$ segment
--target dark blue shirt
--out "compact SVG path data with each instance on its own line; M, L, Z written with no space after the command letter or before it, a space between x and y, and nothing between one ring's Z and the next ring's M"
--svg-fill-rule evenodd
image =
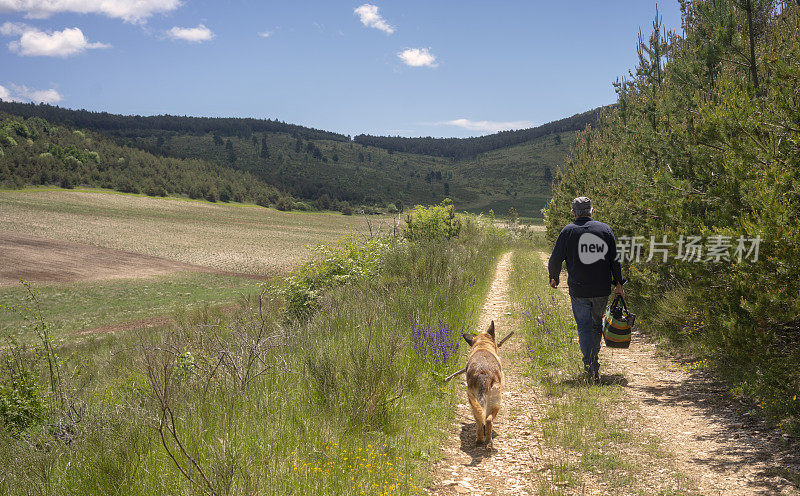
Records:
M580 297L595 297L610 295L613 285L625 282L622 277L620 264L617 258L616 242L612 229L606 224L587 217L582 217L563 228L557 239L548 264L549 277L558 282L563 260L567 263L569 295Z

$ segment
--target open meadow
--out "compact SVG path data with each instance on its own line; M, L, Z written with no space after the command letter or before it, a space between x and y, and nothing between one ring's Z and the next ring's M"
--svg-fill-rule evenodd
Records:
M168 323L175 308L233 304L241 298L259 292L262 280L283 273L303 258L319 243L334 241L349 234L363 234L391 229L387 217L344 216L339 214L283 212L258 206L144 197L93 190L82 191L32 189L19 191L0 191L0 304L0 337L16 334L25 341L24 317L12 308L25 304L27 291L19 282L20 277L32 283L45 317L54 324L54 337L147 327Z
M201 270L144 277L38 285L37 303L25 302L25 287L9 287L0 292L0 305L9 306L20 300L28 309L29 322L5 322L6 328L26 332L5 340L0 366L7 380L0 383L0 410L5 428L0 430L0 494L421 494L430 477L426 471L452 415L455 390L441 383L463 345L457 333L474 329L499 254L505 249L505 232L480 219L455 217L452 206L443 205L419 212L417 226L402 236L350 236L311 253L303 263L265 282ZM115 315L129 319L166 312L172 317L145 330L104 326L121 332L85 332ZM101 209L94 195L67 214L92 223L86 209ZM128 197L121 200L127 206L107 222L135 226ZM145 209L142 216L156 226L166 225L165 213ZM292 214L317 223L318 232L326 229L320 220L343 217ZM167 212L182 219L176 226L192 221L179 204ZM348 231L327 221L327 232L336 237ZM241 236L245 225L268 225L249 218L236 228ZM40 214L41 225L59 226ZM236 207L221 209L232 219ZM180 203L143 199L156 205Z
M321 242L334 240L350 233L368 232L367 220L362 216L346 216L336 213L316 213L282 212L253 205L212 203L208 202L112 193L99 190L44 190L0 191L0 225L5 230L55 240L67 241L120 250L231 272L268 276L283 270L307 256L310 248ZM383 230L392 228L387 218L369 218L374 228L383 223Z

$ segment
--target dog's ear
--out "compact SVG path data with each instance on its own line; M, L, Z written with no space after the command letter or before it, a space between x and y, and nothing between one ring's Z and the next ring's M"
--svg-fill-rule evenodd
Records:
M495 337L495 325L493 320L492 320L488 329L487 332L494 340Z
M465 341L471 346L473 345L474 340L473 336L469 335L465 333L462 333L462 335Z

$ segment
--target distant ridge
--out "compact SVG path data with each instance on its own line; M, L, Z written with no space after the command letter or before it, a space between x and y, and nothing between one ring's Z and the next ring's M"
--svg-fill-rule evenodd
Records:
M358 135L354 138L354 142L367 146L373 146L393 151L453 158L459 158L472 157L478 154L530 141L549 134L582 130L589 124L595 124L600 113L607 107L601 107L532 128L517 130L503 131L485 136L466 138L435 138L431 137L413 138L382 136L374 136L362 134Z
M122 136L141 134L141 131L169 131L196 134L217 133L228 136L248 136L255 132L285 133L305 139L343 141L350 141L350 136L269 119L241 118L194 117L166 115L151 116L125 115L70 109L44 104L7 102L0 100L0 110L26 118L35 117L42 118L53 124L70 126L99 131Z
M252 202L281 209L360 211L370 212L400 210L405 206L432 204L450 198L458 209L476 212L516 213L537 218L550 196L553 178L576 140L577 132L597 121L603 107L533 128L470 138L402 138L359 136L355 141L346 135L268 119L171 116L126 116L46 105L0 101L0 188L17 188L31 185L92 186L157 196L174 195L217 201Z

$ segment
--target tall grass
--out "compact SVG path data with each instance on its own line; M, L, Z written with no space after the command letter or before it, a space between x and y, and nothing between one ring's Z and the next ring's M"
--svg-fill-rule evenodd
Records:
M419 468L437 455L444 426L451 422L456 392L440 380L456 364L432 359L414 349L411 329L448 323L457 344L457 330L473 328L505 238L495 230L468 220L457 240L410 243L388 239L375 254L374 267L361 276L315 287L313 310L294 318L287 314L282 292L267 291L243 304L241 311L232 315L205 309L181 314L178 325L147 334L101 337L82 346L61 347L77 416L53 408L45 422L16 434L0 427L0 494L420 494L427 475Z

